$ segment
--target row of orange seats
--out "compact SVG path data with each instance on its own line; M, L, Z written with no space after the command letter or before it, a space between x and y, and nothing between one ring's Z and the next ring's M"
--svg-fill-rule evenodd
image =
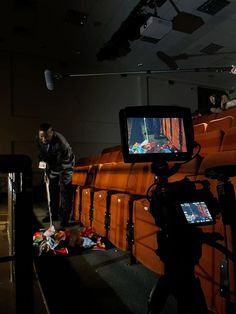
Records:
M193 118L193 124L207 123L212 120L219 119L220 119L226 116L233 116L236 120L236 107L232 107L224 111L216 113L202 114L204 115Z
M159 229L150 212L150 204L146 195L148 188L155 182L155 174L151 173L151 163L143 163L131 164L123 162L121 150L119 146L104 150L97 158L83 160L84 163L74 168L73 183L76 188L74 203L74 218L86 226L93 226L98 233L106 237L113 245L122 250L129 250L132 261L136 260L155 272L163 274L163 263L156 254L157 244L156 233ZM169 182L176 182L187 176L192 180L209 180L212 194L218 197L217 190L218 180L206 177L205 171L210 168L218 167L223 165L232 167L236 166L236 128L234 124L234 116L220 121L208 122L202 132L195 131L195 141L202 145L199 155L191 161L182 165L177 173L169 177ZM203 243L201 261L196 267L196 274L200 279L209 309L218 313L224 313L226 300L221 296L220 279L220 269L222 261L226 258L223 253ZM227 237L227 246L232 252L233 248L232 226L225 226L222 221L222 215L219 214L214 225L202 227L203 231L212 233L218 231L225 239L219 242L225 246ZM233 262L229 260L230 292L230 297L233 301L235 295L235 271ZM236 186L235 178L230 176L230 181Z
M223 184L225 185L232 184L234 191L236 188L236 133L236 107L223 112L200 117L194 120L194 127L195 141L201 145L200 155L202 160L199 168L197 178L206 179L210 182L211 190L215 196L219 199L217 191L217 185ZM233 261L217 250L205 245L203 249L202 257L200 263L196 269L196 271L200 276L210 309L220 313L226 313L226 300L220 296L220 277L222 265L222 261L227 260L228 265L229 287L229 301L235 302L236 271L235 260ZM219 232L225 239L220 243L224 245L232 252L235 259L236 239L236 203L234 199L230 200L226 198L224 207L229 207L224 209L228 211L229 216L231 219L231 223L223 223L222 214L219 215L214 226L206 228L208 232ZM205 176L210 169L211 178ZM215 284L211 284L214 280Z
M201 145L201 149L200 153L203 158L209 153L216 152L222 150L229 150L234 149L234 138L230 138L234 136L234 127L236 127L236 118L232 116L228 115L221 118L211 120L207 122L203 122L193 125L195 141ZM227 133L227 141L223 140ZM232 148L230 145L232 142Z

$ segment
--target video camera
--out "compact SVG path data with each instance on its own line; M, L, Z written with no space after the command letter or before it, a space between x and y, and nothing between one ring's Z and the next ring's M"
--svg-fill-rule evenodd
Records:
M168 178L177 172L183 163L187 163L197 156L199 151L193 155L195 144L191 113L190 109L177 106L135 106L122 109L119 115L120 121L121 141L124 161L130 163L151 162L151 171L155 174L154 183L148 188L146 196L150 203L150 212L159 228L157 232L157 248L156 253L164 264L164 273L153 288L148 301L148 314L161 313L164 305L170 294L175 296L179 312L186 314L209 313L199 278L195 276L194 268L198 263L202 253L202 244L205 243L216 248L236 263L235 254L226 248L228 247L216 242L224 239L221 234L215 232L209 233L198 227L215 223L215 216L221 211L223 223L231 224L232 234L235 234L235 195L233 186L228 177L236 174L235 165L227 167L224 165L210 168L205 171L205 176L219 181L217 186L218 200L211 192L209 180L191 180L186 176L181 180L173 182L168 182ZM227 314L235 313L235 306L230 299L228 282L227 261L223 260L221 264L221 296L226 298Z
M181 225L182 227L201 226L215 223L215 217L217 213L218 204L216 199L212 194L210 190L210 183L206 180L196 181L192 181L185 177L184 179L179 181L168 183L165 188L157 183L155 190L150 193L147 191L147 198L149 198L150 204L150 212L155 219L156 225L163 229L166 228L175 230Z
M216 211L218 206L217 202L210 190L210 186L208 180L198 181L192 181L187 178L171 183L168 182L168 177L178 171L181 165L181 161L185 163L192 159L194 145L194 133L190 108L175 106L135 106L125 108L120 111L120 123L121 139L124 161L129 163L152 162L152 171L156 176L156 182L147 190L147 198L150 202L150 211L159 227L173 228L179 225L192 226L214 224ZM176 162L172 168L170 168L168 162Z

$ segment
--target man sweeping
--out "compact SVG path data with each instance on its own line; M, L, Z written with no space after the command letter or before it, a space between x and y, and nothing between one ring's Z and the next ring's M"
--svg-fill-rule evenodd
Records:
M72 185L72 179L73 167L75 163L75 157L70 145L64 136L55 130L51 124L47 123L44 123L39 126L38 134L36 138L37 142L39 162L39 168L44 169L45 177L44 179L45 183L49 185L50 199L50 205L49 203L50 210L47 216L43 218L43 222L50 222L61 219L61 226L64 227L68 225L69 220L72 207L72 198L73 194Z

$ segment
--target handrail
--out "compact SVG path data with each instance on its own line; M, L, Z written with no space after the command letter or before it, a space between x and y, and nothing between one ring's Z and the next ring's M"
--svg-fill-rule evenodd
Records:
M10 206L12 217L11 235L12 237L12 255L0 257L0 262L4 262L13 261L13 277L15 289L15 298L16 314L24 312L30 313L34 313L33 294L33 256L32 233L33 201L32 203L32 163L30 158L25 155L9 155L0 155L0 173L8 173L8 193L9 197L8 204L8 211Z

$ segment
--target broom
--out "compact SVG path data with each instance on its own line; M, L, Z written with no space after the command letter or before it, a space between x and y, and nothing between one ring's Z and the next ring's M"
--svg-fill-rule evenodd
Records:
M50 224L49 229L45 232L49 233L53 233L55 232L55 228L53 224L52 217L51 207L50 203L50 199L49 182L49 178L46 173L46 169L44 172L44 179L46 186L46 192L47 196L48 208L49 220Z

